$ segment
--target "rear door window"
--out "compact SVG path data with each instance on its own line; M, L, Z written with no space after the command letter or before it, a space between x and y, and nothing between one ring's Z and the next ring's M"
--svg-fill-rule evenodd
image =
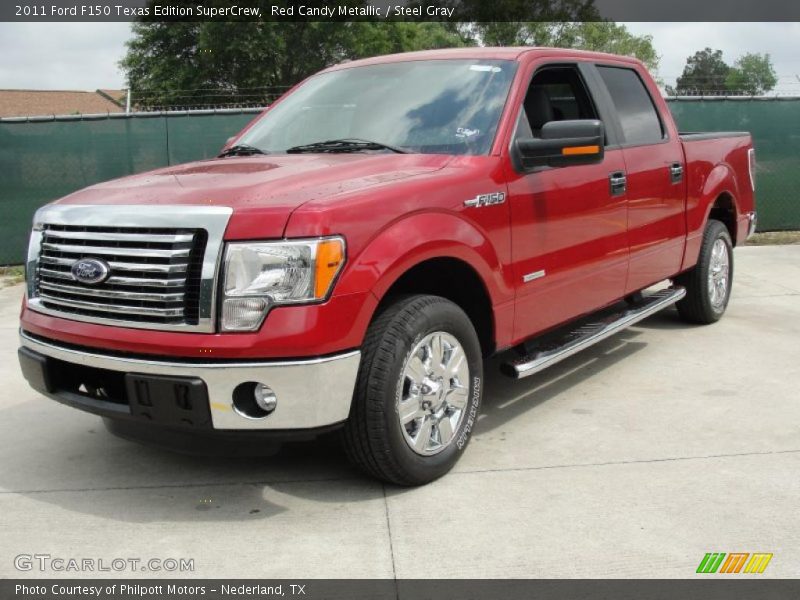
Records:
M658 143L665 138L663 126L651 97L638 74L632 69L615 67L597 66L598 70L611 96L621 123L624 140L626 145L644 145Z

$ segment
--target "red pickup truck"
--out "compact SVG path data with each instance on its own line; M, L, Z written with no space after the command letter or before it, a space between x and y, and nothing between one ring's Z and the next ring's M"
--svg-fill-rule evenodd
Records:
M475 426L483 392L483 359L504 351L506 372L513 377L528 376L674 303L685 321L712 324L724 314L731 290L734 246L754 231L754 154L748 133L679 133L656 85L640 62L626 57L548 48L471 48L385 56L337 65L305 80L257 118L213 159L170 167L89 187L40 209L35 216L27 263L27 287L21 317L20 365L32 387L55 400L103 416L110 430L126 436L183 441L206 435L263 442L308 437L337 428L353 462L379 479L406 485L424 484L447 472L463 452Z

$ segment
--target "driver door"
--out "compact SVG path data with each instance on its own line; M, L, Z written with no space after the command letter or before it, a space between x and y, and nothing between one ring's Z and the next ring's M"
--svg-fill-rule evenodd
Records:
M621 149L614 148L614 134L607 125L605 155L601 163L557 168L542 166L525 173L514 168L508 187L512 227L512 254L514 278L517 285L514 338L521 340L614 302L623 296L628 268L627 211L624 185L613 185L620 175L624 176L625 165ZM588 78L578 64L555 64L538 68L531 81L520 113L515 137L538 137L544 123L554 120L599 119L609 123L598 110L585 82Z

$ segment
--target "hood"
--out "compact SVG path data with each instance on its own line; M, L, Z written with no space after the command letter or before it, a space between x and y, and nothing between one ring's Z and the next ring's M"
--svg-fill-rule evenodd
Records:
M289 215L301 205L312 200L340 197L369 188L381 186L441 169L451 160L450 156L415 154L301 154L291 155L235 157L194 162L118 179L88 187L59 200L56 204L185 205L204 205L229 206L235 211L231 220L256 217L264 224L264 237L281 237Z

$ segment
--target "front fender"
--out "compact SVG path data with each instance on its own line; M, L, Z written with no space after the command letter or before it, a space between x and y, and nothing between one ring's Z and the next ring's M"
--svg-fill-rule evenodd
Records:
M379 299L383 297L392 284L412 267L429 259L445 257L459 259L471 266L483 280L492 303L496 306L513 298L511 283L504 276L502 265L508 261L502 261L488 235L474 224L453 213L442 211L413 214L394 222L375 236L353 260L336 287L336 293L346 294L370 291Z

